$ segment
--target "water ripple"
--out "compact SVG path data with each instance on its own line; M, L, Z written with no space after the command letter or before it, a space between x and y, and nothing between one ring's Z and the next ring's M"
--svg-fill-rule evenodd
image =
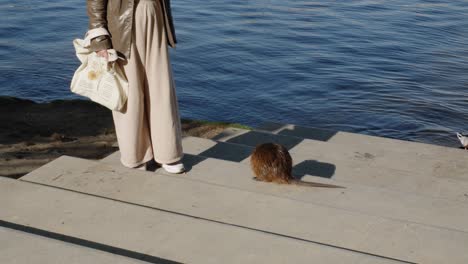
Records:
M454 135L455 131L468 131L468 37L468 1L432 1L414 0L378 1L362 0L340 1L291 1L265 0L199 1L173 1L173 12L179 44L176 50L171 51L182 116L189 118L227 121L255 125L264 120L271 120L451 146L458 146ZM52 1L40 0L27 0L8 4L0 3L0 94L18 96L40 101L46 101L58 98L76 98L68 89L71 77L78 64L72 45L72 40L83 35L87 26L85 3L75 0Z

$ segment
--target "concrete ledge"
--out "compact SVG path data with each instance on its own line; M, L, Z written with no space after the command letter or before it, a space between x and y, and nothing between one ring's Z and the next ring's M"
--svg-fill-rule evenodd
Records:
M0 219L6 221L92 241L174 261L197 263L310 263L312 259L325 263L397 263L397 261L370 255L268 233L182 215L83 194L0 177Z
M290 186L280 186L275 184L257 183L251 180L252 175L249 167L245 164L207 158L193 161L189 160L191 156L187 154L185 164L192 168L184 178L188 180L196 180L225 187L288 198L304 202L310 202L316 204L373 215L408 221L464 231L468 231L468 206L465 202L406 192L385 188L364 185L309 176L303 177L308 181L336 185L346 187L342 189L316 188ZM157 174L174 176L158 169ZM108 163L118 169L120 164ZM46 180L45 173L40 180ZM198 156L194 157L203 158Z
M405 171L398 168L380 167L372 164L372 159L363 154L348 155L337 150L326 144L318 151L311 151L301 145L289 150L293 160L293 175L307 181L319 181L324 183L367 186L388 189L400 192L468 202L468 181L454 179L450 177L436 177L424 174L415 167L415 171ZM194 137L185 137L183 141L184 152L189 154L219 159L226 159L228 152L232 156L240 156L236 159L227 159L233 161L240 160L245 166L249 166L250 158L246 153L251 153L254 147L243 145ZM118 165L118 153L115 153L115 161L110 163ZM110 157L104 161L111 161ZM231 165L229 169L235 169Z
M408 172L418 175L430 176L457 180L468 181L468 153L459 149L450 148L417 143L414 145L405 142L405 144L400 141L367 136L347 133L340 137L342 142L338 142L330 140L325 142L292 136L280 135L262 131L254 131L237 128L227 128L212 140L241 144L253 147L261 143L268 142L273 142L281 144L285 146L291 151L297 151L303 153L299 158L298 162L308 159L324 160L331 163L335 160L343 162L347 165L353 163L385 169L397 169L401 171ZM355 136L360 138L369 137L369 143L365 140L355 140Z
M354 192L351 188L345 191L350 195L343 195L341 190L323 190L319 193L310 189L251 182L243 174L225 175L214 173L213 168L221 168L228 172L228 168L211 163L203 170L193 170L185 176L168 176L113 166L97 162L90 162L84 173L71 173L63 175L63 171L59 169L60 178L50 167L46 170L38 170L24 179L81 192L171 211L239 226L336 246L408 261L428 263L437 263L450 255L454 261L462 263L468 259L463 246L468 243L468 222L468 211L465 204L452 201L430 199L424 197L375 192L371 190ZM203 176L209 173L212 178L224 178L224 184L203 182ZM241 183L251 187L248 191L228 183L229 178L233 182ZM328 194L330 201L325 205L327 201L320 197ZM65 162L57 160L56 167ZM197 169L204 162L197 163ZM386 213L386 217L378 216Z
M253 129L256 130L271 133L279 135L290 136L338 144L341 145L356 145L360 146L365 145L372 145L376 147L384 149L391 148L400 148L410 152L415 151L422 154L435 155L439 154L440 152L458 155L466 154L466 151L459 149L436 145L404 140L382 137L368 135L357 133L353 133L313 127L279 123L270 121L265 121Z

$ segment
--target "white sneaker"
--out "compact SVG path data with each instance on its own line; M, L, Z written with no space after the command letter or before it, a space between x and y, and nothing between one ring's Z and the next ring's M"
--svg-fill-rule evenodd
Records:
M185 171L185 169L183 163L179 162L179 163L169 165L167 164L162 164L162 166L167 172L172 173L180 173Z

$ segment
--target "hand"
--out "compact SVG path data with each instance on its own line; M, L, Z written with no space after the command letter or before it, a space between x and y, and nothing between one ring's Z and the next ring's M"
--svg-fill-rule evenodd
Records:
M107 50L108 49L104 49L96 52L98 56L103 57L106 59L107 62L109 60L109 56Z

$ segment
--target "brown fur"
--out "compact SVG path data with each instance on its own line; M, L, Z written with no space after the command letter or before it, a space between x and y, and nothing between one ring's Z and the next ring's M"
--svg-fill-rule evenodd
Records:
M292 184L304 186L317 187L338 188L342 188L342 187L334 185L311 182L306 182L295 179L292 175L292 166L293 164L292 159L287 149L283 145L275 143L264 143L256 146L251 156L251 168L256 176L254 179L259 181L272 182L282 184Z

